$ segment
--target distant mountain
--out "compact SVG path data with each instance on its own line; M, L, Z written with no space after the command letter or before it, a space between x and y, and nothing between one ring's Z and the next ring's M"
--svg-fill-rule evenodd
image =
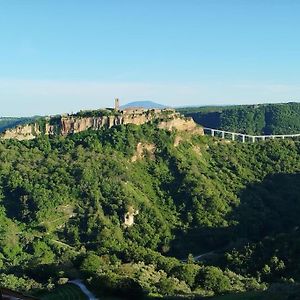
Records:
M150 101L134 101L136 102L131 102L121 106L121 109L124 109L132 107L137 107L141 108L152 109L156 108L161 109L166 108L167 106Z

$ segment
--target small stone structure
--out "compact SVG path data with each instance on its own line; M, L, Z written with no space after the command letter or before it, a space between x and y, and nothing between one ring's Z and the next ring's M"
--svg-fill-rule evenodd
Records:
M117 113L120 109L120 103L118 98L115 98L115 110Z
M138 215L139 214L139 210L135 210L131 205L128 210L129 211L125 213L124 217L124 221L123 225L125 228L132 227L134 224L134 217Z

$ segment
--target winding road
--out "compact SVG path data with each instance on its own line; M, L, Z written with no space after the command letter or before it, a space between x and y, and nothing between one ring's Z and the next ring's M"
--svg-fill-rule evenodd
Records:
M195 262L200 262L206 257L215 253L215 251L211 251L209 252L204 253L202 254L196 255L194 256L193 254L193 258ZM187 259L182 259L181 262L186 262L189 260Z
M195 256L194 255L194 260L197 262L199 262L204 258L212 254L214 254L214 251L210 251L210 252L205 253Z

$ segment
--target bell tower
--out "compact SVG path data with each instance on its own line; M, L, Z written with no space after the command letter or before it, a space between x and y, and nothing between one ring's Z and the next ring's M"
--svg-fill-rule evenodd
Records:
M114 107L115 111L119 111L120 109L120 105L119 98L115 98L115 106Z

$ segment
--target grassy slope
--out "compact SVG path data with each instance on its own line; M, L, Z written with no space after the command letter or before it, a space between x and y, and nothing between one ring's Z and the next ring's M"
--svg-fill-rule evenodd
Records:
M67 285L60 286L55 289L55 290L48 293L42 296L41 295L41 300L87 300L87 298L78 287L72 284L65 284Z

